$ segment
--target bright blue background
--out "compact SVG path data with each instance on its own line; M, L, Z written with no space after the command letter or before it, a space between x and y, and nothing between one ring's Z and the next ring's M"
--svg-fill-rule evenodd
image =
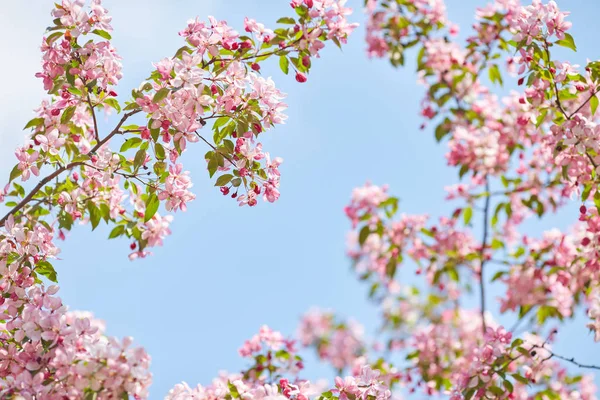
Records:
M153 385L151 398L161 398L176 382L208 383L221 369L236 371L244 366L236 349L264 323L287 334L294 334L299 315L314 305L337 309L342 315L356 317L372 332L378 323L376 309L366 301L367 288L356 281L345 255L345 237L349 225L342 211L353 188L369 180L390 184L392 194L402 197L401 210L408 213L428 213L435 217L448 214L454 205L443 201L445 186L457 182L457 171L446 166L445 147L436 144L431 131L420 132L419 103L424 89L416 84L414 55L408 59L406 68L394 71L385 60L368 60L364 54L364 31L361 25L342 52L330 44L315 63L307 84L299 84L273 67L264 69L288 95L288 123L264 135L264 145L271 154L283 156L281 198L276 204L261 204L254 209L238 208L234 200L222 197L207 177L203 155L206 150L199 142L185 155L186 167L191 170L197 196L186 214L177 214L165 247L156 249L153 256L136 262L127 261L128 242L106 240L107 229L91 233L88 227L78 228L64 244L58 267L62 298L74 309L90 310L107 322L109 335L131 335L152 354ZM190 17L214 15L242 31L244 15L270 26L278 17L293 14L285 0L162 1L104 0L114 19L114 44L123 57L125 77L117 91L125 95L150 73L151 63L171 54L183 44L177 33ZM51 1L9 2L0 16L0 47L4 55L0 73L7 82L0 105L0 166L6 175L13 162L12 150L23 138L20 130L42 98L41 83L32 76L38 69L40 37L50 20ZM584 65L585 58L598 59L597 24L600 2L575 0L559 2L571 11L579 54L565 56ZM555 350L584 362L597 362L600 352L585 328L585 316L567 325ZM472 23L474 6L486 4L482 1L448 0L449 16L467 31ZM529 233L556 226L564 229L577 218L575 205L548 221L527 223ZM309 361L308 377L333 377L332 371ZM362 0L348 1L355 10L354 19L363 25ZM502 293L497 290L489 294L489 302Z

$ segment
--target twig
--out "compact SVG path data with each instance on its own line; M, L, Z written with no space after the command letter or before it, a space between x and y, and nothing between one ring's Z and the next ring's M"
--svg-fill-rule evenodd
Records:
M229 156L222 153L211 143L209 142L202 136L196 131L195 130L196 135L212 148L214 151L220 154L226 159L234 166L237 164L229 157Z
M44 178L25 196L23 200L14 207L4 216L0 220L0 227L4 226L8 217L15 214L20 210L32 199L43 186L62 173L75 167L83 164L83 162L73 162L59 168L49 175ZM142 110L135 110L124 114L122 118L116 126L106 137L101 140L92 148L88 154L93 154L106 143L115 135L119 133L120 128L129 117L141 111Z
M96 140L99 141L99 134L96 116L95 114L94 107L88 92L87 94L87 101L89 105L93 120L94 128L94 135Z
M485 294L485 290L484 267L486 262L485 255L485 250L487 245L488 231L488 218L490 203L490 197L488 194L485 201L483 221L483 235L480 253L480 291L481 316L482 322L482 331L485 336L486 330L485 313L486 307ZM489 182L487 175L485 178L485 189L487 193L490 193Z

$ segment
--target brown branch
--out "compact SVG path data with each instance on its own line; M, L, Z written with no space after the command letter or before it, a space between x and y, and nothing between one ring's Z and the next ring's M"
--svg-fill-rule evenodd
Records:
M544 361L549 359L553 357L570 363L580 368L589 369L593 369L600 370L600 366L593 365L589 364L583 364L578 362L572 357L568 358L557 354L547 349L543 346L541 347L543 348L550 353L550 356L545 359Z
M595 96L600 92L600 87L597 87L592 93L587 99L587 100L578 107L574 112L569 115L568 119L570 119L576 114Z
M41 180L23 199L23 200L14 207L4 216L0 220L0 227L4 226L8 217L15 214L20 210L41 190L43 186L64 172L70 170L75 167L83 164L83 162L73 162L61 167ZM129 117L141 111L142 110L135 110L128 113L125 113L117 125L106 137L101 140L92 148L88 154L92 154L94 153L114 136L120 132L120 128Z
M89 93L87 93L87 102L89 105L91 112L93 120L94 128L94 134L96 141L99 141L99 133L96 116L94 109Z
M60 168L56 170L51 174L42 179L33 189L27 196L4 216L0 221L0 227L4 226L6 221L9 217L17 212L27 204L43 186L59 175L63 172L71 169L79 165L83 164L83 162L74 162Z
M209 142L202 136L196 131L195 130L196 135L212 148L214 151L220 154L226 159L235 167L236 165L235 161L233 160L228 156L220 152L213 144Z
M485 313L486 307L485 294L485 290L484 267L486 262L485 255L485 250L487 245L488 231L488 217L490 205L490 199L489 192L490 194L489 181L487 175L485 178L485 189L488 194L485 201L483 221L483 235L481 247L480 252L480 299L481 309L482 331L484 336L486 331Z

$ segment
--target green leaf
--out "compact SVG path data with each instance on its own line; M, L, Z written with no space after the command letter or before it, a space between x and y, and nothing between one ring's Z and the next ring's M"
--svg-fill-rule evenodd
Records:
M592 184L591 183L587 183L584 185L584 189L582 193L581 198L582 202L585 202L588 198L591 192L592 186Z
M123 144L120 149L120 152L123 152L129 149L137 147L142 143L142 139L137 137L133 137L126 140Z
M463 212L463 216L464 224L467 225L468 225L471 220L473 212L472 208L470 207L466 207Z
M154 96L152 101L155 103L158 103L165 98L166 98L170 91L168 88L160 88L162 89L158 90Z
M296 22L293 18L289 17L281 17L283 18L279 18L276 22L278 23L285 24L292 24L292 25L296 23Z
M166 163L164 162L156 162L153 167L153 169L156 174L156 175L160 177L166 170Z
M371 233L370 229L368 225L366 225L360 230L359 235L359 244L362 246L365 242L367 238Z
M560 46L568 48L574 51L577 51L576 45L573 37L568 33L564 33L565 37L565 38L556 42L555 43Z
M505 243L500 240L496 238L493 238L491 245L492 249L497 250L505 247Z
M96 29L91 32L105 39L110 40L112 39L111 35L107 32L103 30Z
M233 178L233 175L229 174L223 174L225 175L221 175L217 180L215 184L215 186L224 186L228 184Z
M498 396L502 396L504 394L504 390L497 386L491 386L486 389L489 391L490 391L494 394Z
M499 271L495 273L491 280L491 282L494 282L500 278L505 274L505 271Z
M528 385L530 383L528 379L518 374L512 374L511 376L517 381L523 384Z
M145 160L146 156L146 151L145 149L142 149L138 150L134 158L134 167L137 169L142 165Z
M69 106L64 110L60 120L61 122L61 124L65 124L69 122L72 118L75 112L75 106Z
M396 260L392 258L387 264L386 267L386 275L391 279L393 278L396 272L397 266Z
M230 119L230 118L226 116L221 116L223 117L218 118L213 125L214 128L218 128L226 124Z
M212 179L212 177L216 172L219 166L218 159L218 157L217 156L213 154L213 156L209 159L208 166L207 166L209 173L209 175Z
M152 193L153 194L150 194L146 203L146 209L144 215L144 221L146 222L150 220L156 213L158 209L160 202L156 194Z
M118 225L112 230L109 236L109 239L112 239L121 236L125 231L125 226L121 225Z
M599 103L599 101L595 94L590 99L590 105L592 117L594 115L598 107Z
M287 75L289 72L289 61L287 57L288 56L280 56L279 63L280 69L281 69L283 73Z
M121 112L121 107L117 99L111 97L104 100L104 103L108 105L113 108L119 113Z
M435 130L435 138L437 142L440 142L443 138L445 136L449 133L449 129L447 127L446 123L441 123L443 124L438 125Z
M35 269L36 273L37 273L44 276L50 280L51 281L56 283L57 281L57 274L52 264L51 265L48 261L42 260L37 263Z
M501 74L499 67L495 64L491 64L489 68L489 77L492 83L496 83L497 81L502 87L503 83L503 82Z
M164 147L159 143L156 143L155 147L155 151L157 159L162 160L166 158L165 151Z
M10 174L9 182L11 182L18 177L21 176L22 172L18 167L18 165L15 165L12 170Z
M98 225L101 218L101 213L99 209L90 201L87 206L90 217L90 221L92 226L92 230L94 230Z
M23 129L27 129L32 127L36 127L42 125L44 122L44 118L35 118L31 120L30 120Z

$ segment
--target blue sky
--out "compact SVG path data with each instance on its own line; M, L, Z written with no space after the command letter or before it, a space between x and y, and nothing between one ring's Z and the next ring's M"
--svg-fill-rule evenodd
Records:
M261 204L254 209L238 208L234 201L223 197L208 179L202 155L207 150L198 143L185 156L186 167L191 171L197 198L186 213L176 214L171 235L150 259L128 262L128 242L106 240L108 230L79 228L65 242L58 267L62 298L74 309L90 310L107 322L109 335L131 335L152 354L154 379L151 398L161 398L176 382L207 383L221 370L237 371L244 365L236 349L264 323L289 335L294 333L299 315L314 305L338 310L342 315L356 317L372 331L377 325L377 310L365 300L367 288L357 283L345 254L345 236L349 226L342 210L353 188L371 179L375 184L389 183L392 193L400 197L402 212L446 215L454 206L444 201L443 187L457 181L457 171L446 166L443 147L436 144L431 131L420 132L418 111L423 89L415 83L415 66L410 56L405 69L395 70L382 60L368 60L364 54L364 30L360 27L342 52L330 45L315 62L307 84L300 85L273 66L263 69L289 97L288 123L266 134L263 143L271 154L283 156L281 198L276 204ZM104 0L114 19L114 43L123 58L125 76L118 91L126 94L150 73L151 63L171 54L182 45L178 32L189 18L213 15L242 30L244 15L269 25L279 17L292 14L286 0L161 1L157 0ZM0 103L0 168L8 175L13 149L22 141L22 127L42 98L41 82L32 77L39 68L39 46L52 4L52 1L10 2L0 16L0 50L15 57L16 63L3 61L0 74L9 80ZM587 0L558 1L561 7L570 9L579 53L571 58L583 65L586 58L598 59L597 22L600 4ZM584 329L585 317L567 324L556 351L591 363L600 356L599 348ZM471 24L474 8L487 2L468 0L447 0L450 17L466 31ZM527 230L534 233L554 226L564 228L577 218L576 207L570 207L548 221L528 223ZM308 377L333 377L332 371L309 361ZM355 20L363 24L362 0L348 0L355 9Z

